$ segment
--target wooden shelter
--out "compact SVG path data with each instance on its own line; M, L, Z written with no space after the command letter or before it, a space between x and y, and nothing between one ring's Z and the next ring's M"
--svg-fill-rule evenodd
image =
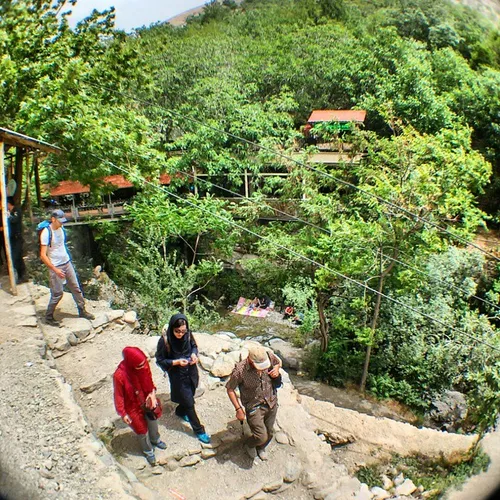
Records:
M2 218L4 243L12 293L17 296L17 290L12 258L9 233L7 199L7 181L16 180L16 190L13 195L15 204L20 204L22 199L24 172L23 166L26 165L26 196L29 204L29 192L31 173L28 160L32 157L38 200L41 200L40 186L38 170L38 163L41 157L50 153L60 154L62 149L50 144L10 130L0 127L0 190L2 205Z

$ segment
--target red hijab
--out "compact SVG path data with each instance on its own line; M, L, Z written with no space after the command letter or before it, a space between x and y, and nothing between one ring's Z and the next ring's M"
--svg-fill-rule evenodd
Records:
M147 358L141 349L134 347L125 347L122 352L123 360L120 364L120 368L126 372L129 381L140 400L144 401L148 394L150 394L155 388L152 378L151 372ZM144 363L143 367L139 369L136 368L141 364Z

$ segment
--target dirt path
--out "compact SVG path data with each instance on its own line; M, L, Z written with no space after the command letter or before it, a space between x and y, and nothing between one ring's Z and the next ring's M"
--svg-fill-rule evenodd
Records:
M102 445L89 431L89 427L79 407L74 404L70 387L55 369L54 365L45 359L46 345L42 332L38 327L33 304L28 285L18 286L19 296L13 297L4 290L9 286L3 280L0 292L0 315L2 319L0 336L0 492L10 500L48 498L75 499L88 499L89 489L93 492L92 497L97 499L120 498L132 498L122 484L117 467L113 465L113 459Z

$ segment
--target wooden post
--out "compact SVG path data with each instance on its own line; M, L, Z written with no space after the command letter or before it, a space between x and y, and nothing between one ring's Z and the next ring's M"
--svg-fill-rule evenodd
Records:
M7 194L5 180L4 150L4 143L0 141L0 191L2 203L2 215L5 250L11 287L12 294L17 296L17 289L13 264L10 241L9 230L9 224L7 216L8 207L7 206Z
M249 192L248 175L248 171L246 168L244 172L245 190L245 197L248 198L249 196Z
M33 214L31 200L30 191L31 185L31 173L29 163L29 155L27 152L26 157L26 187L25 198L23 206L24 211L28 213L31 221L33 221Z
M23 179L23 166L24 148L16 147L15 162L15 167L14 178L16 182L17 188L16 186L16 191L14 195L15 204L20 206L22 201Z
M38 152L35 152L33 161L34 163L35 185L37 201L37 205L40 209L42 206L41 188L40 184L39 165L39 159Z

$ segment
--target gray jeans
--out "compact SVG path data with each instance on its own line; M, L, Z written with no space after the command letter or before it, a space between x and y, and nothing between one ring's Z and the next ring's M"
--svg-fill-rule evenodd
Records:
M47 318L52 318L57 305L63 297L63 289L65 280L68 287L79 310L84 309L85 304L80 285L77 278L76 273L71 261L56 267L65 273L65 278L63 279L59 278L54 271L49 270L51 297L47 308L46 315Z
M145 455L149 455L154 453L153 444L160 442L160 436L158 428L158 420L151 420L146 417L146 420L148 428L148 434L137 434L140 444L142 450Z

